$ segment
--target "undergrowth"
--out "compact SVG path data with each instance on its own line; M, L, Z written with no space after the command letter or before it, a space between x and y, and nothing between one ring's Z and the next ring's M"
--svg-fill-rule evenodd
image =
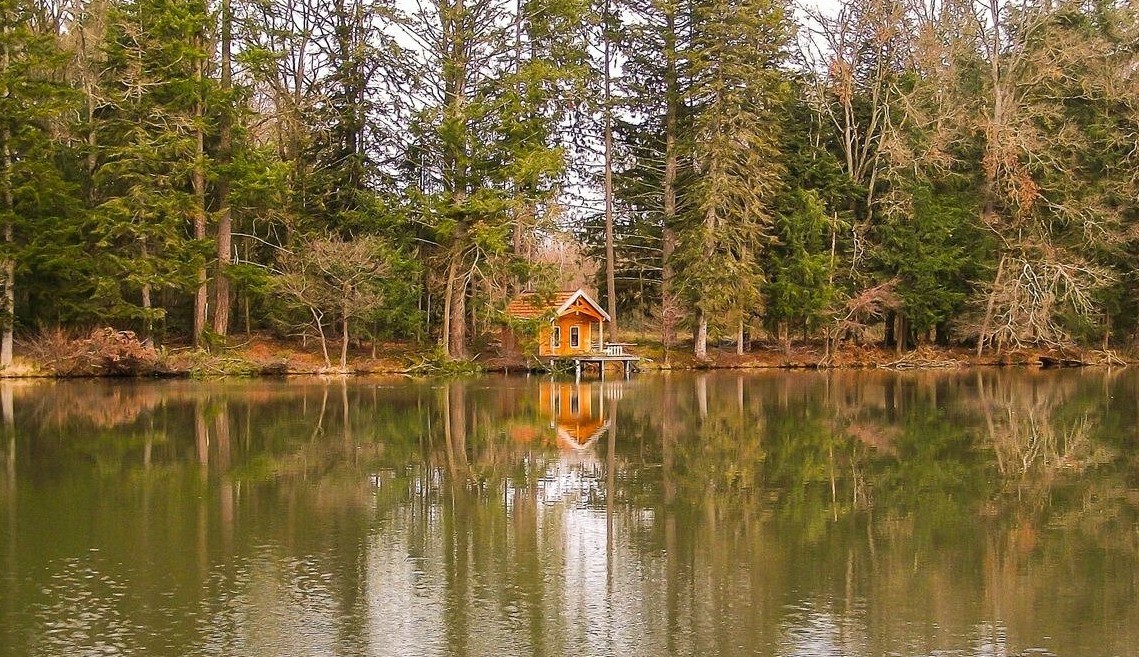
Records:
M148 340L140 338L132 331L120 331L110 328L97 328L84 335L77 332L56 328L42 331L32 338L22 341L21 350L47 374L63 377L106 376L157 376L171 373L165 355Z
M452 377L474 375L484 372L484 367L474 360L455 360L448 357L440 350L436 349L429 353L422 356L419 361L412 364L406 370L408 374L420 376L437 376Z

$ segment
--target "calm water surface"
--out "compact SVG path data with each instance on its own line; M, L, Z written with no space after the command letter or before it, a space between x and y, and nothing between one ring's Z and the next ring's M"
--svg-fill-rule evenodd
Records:
M991 371L937 373L784 373L641 376L629 382L575 384L540 378L487 378L451 383L391 380L210 383L170 382L0 384L0 656L169 655L279 656L438 655L1090 656L1139 655L1139 373Z

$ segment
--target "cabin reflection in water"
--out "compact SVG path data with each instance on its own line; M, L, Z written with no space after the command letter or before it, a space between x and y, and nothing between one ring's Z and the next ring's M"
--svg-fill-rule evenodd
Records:
M610 406L606 403L620 392L611 384L544 381L539 384L538 397L538 414L543 424L516 425L512 433L516 441L530 442L539 437L542 442L555 445L561 450L579 452L591 449L611 427L612 420Z

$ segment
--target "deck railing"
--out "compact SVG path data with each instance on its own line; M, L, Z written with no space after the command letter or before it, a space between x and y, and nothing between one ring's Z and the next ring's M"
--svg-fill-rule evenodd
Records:
M619 357L624 356L624 349L625 345L621 343L614 344L610 343L605 345L604 350L604 354L609 357Z

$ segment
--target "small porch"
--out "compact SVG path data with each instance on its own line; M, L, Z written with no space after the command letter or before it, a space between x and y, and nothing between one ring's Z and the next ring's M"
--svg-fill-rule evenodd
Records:
M564 363L573 368L576 382L580 380L584 371L591 367L596 367L599 378L604 382L606 375L606 368L610 365L616 363L620 364L624 378L630 378L640 357L627 353L626 348L636 346L632 343L604 343L596 340L591 346L591 351L587 353L554 357L549 360L553 363Z

